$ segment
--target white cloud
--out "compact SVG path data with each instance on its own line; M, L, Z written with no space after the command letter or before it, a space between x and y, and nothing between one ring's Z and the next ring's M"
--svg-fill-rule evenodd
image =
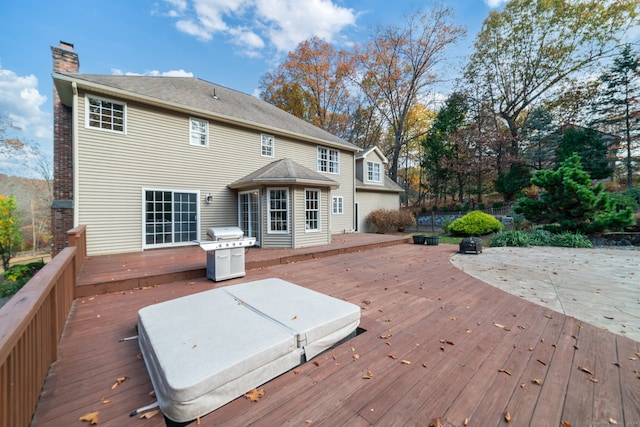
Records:
M145 71L144 73L128 72L123 72L122 70L115 68L111 68L111 75L142 76L152 76L175 77L193 77L193 73L181 69L179 70L171 70L162 72L155 70Z
M510 0L484 0L485 4L491 8L496 8L502 5L507 3Z
M18 137L25 139L52 139L52 123L51 114L40 110L43 105L48 98L40 93L38 87L38 80L34 75L18 76L15 72L0 68L0 113L8 119Z
M210 41L216 34L228 37L231 42L241 47L248 56L255 56L266 47L270 46L282 52L293 50L300 42L313 36L317 36L332 42L346 26L355 25L356 13L351 9L339 6L330 0L164 0L172 8L167 15L176 18L176 27L179 31L193 36L203 41Z

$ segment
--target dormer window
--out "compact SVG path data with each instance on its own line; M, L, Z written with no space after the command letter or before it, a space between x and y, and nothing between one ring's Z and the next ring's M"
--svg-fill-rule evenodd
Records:
M381 164L379 163L367 161L367 180L371 182L378 182L378 183L382 181L381 168Z

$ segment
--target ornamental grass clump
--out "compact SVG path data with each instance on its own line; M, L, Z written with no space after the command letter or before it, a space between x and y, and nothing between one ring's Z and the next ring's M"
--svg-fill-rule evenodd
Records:
M367 217L367 223L371 225L376 233L402 232L411 226L415 225L415 218L409 211L397 210L377 209L379 210L372 211Z
M451 223L447 228L448 232L457 236L479 236L497 232L503 229L503 226L501 222L493 216L479 211L473 211L458 219Z

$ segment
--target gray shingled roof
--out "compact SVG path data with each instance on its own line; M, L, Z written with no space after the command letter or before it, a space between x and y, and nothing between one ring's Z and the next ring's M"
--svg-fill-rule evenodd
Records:
M241 189L263 185L289 185L293 184L300 185L311 185L323 187L330 187L335 189L339 187L339 183L297 163L290 159L285 158L272 162L227 186L232 189Z
M140 95L163 102L181 105L188 109L202 110L225 119L236 119L267 130L279 130L326 141L353 151L359 151L358 147L328 132L298 118L256 97L193 77L131 76L70 73L54 73L54 79L61 76L75 80L80 87L84 82L131 93L133 96Z
M393 192L397 193L404 192L404 189L387 176L385 174L384 179L384 185L382 186L374 184L366 184L361 180L356 178L356 190L370 191L387 192Z

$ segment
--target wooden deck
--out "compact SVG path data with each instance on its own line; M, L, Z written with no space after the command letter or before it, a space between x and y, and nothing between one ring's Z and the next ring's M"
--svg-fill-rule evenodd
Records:
M203 426L274 425L367 426L426 426L439 417L443 426L484 426L506 425L505 415L508 411L513 426L559 426L563 420L573 426L640 425L640 344L503 292L458 270L448 261L458 247L449 245L427 246L404 244L333 256L251 269L244 278L215 283L203 277L76 299L59 348L59 359L50 370L32 426L88 425L77 420L83 414L99 411L99 426L164 426L160 413L149 419L129 418L130 411L152 402L152 386L135 340L119 342L119 338L134 336L138 310L147 305L221 286L270 277L277 277L358 304L362 309L362 334L307 363L263 385L265 394L257 403L241 397L200 419ZM118 377L128 378L112 390Z

